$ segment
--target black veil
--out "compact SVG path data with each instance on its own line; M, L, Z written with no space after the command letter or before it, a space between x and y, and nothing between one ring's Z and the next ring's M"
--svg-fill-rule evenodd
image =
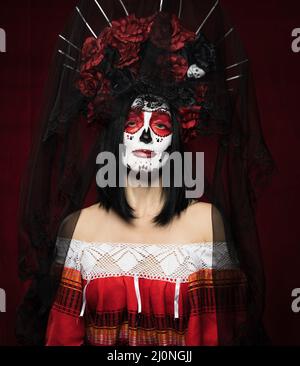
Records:
M98 0L105 15L94 0L81 0L69 18L57 42L53 57L40 118L21 191L19 225L19 275L22 280L30 280L30 287L18 309L16 332L20 344L43 345L49 311L58 285L67 251L82 208L97 201L95 176L97 171L96 158L101 149L102 139L106 124L119 113L123 113L119 106L123 100L145 92L159 94L169 99L175 109L196 100L200 90L207 88L198 127L191 132L190 139L182 132L186 151L203 151L205 155L205 193L201 200L213 203L212 218L215 249L213 260L218 261L218 243L227 241L231 258L238 261L247 281L247 317L230 335L221 327L224 321L223 314L217 319L219 344L261 344L267 341L262 324L264 304L264 277L259 248L260 244L255 221L255 207L258 197L274 170L275 165L265 142L262 132L249 60L236 32L216 0L201 1L147 0ZM111 91L104 90L91 116L90 92L93 87L89 81L80 81L80 70L82 66L81 49L86 39L94 34L98 35L111 21L126 17L126 12L144 18L156 15L157 22L152 31L156 46L145 44L142 51L144 56L139 71L118 73L111 69L111 64L120 58L112 48L107 51L103 66L110 77ZM198 31L198 42L187 46L179 53L188 59L189 65L196 64L207 73L203 78L179 82L169 72L169 63L161 64L160 70L155 63L161 56L168 57L166 44L173 46L169 28L171 14L179 16L182 26L190 32ZM221 309L228 296L236 296L234 291L229 295L223 293L215 286L215 307ZM76 86L83 85L86 95ZM163 52L157 45L160 41L163 46ZM57 241L57 237L64 237L65 241Z

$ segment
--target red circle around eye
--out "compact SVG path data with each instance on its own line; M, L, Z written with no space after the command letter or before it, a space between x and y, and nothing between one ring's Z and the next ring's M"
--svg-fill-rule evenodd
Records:
M155 134L161 137L165 137L171 134L172 132L172 128L171 119L169 115L165 113L157 112L153 112L153 114L150 123L151 128Z
M133 134L140 130L144 124L143 117L135 112L130 112L127 120L125 124L125 132L131 134Z

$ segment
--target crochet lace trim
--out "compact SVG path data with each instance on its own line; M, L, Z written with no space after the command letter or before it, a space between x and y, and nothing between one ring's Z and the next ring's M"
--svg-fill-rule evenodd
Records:
M186 244L160 244L110 243L88 242L72 239L71 242L67 239L59 238L58 246L63 246L64 240L70 243L65 262L66 267L75 269L81 272L82 278L89 281L95 279L100 278L122 276L129 276L157 280L163 280L175 283L178 278L182 282L188 282L188 277L193 273L199 270L206 269L214 269L218 270L238 268L238 261L229 255L228 247L226 242L206 242Z

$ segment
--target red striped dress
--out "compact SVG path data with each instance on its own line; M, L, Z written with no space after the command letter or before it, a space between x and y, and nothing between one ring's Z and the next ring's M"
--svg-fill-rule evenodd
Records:
M238 262L230 257L226 242L212 243L208 242L179 245L171 244L89 243L72 239L69 248L57 294L49 315L46 337L46 346L90 345L95 346L115 346L119 345L138 346L215 346L220 344L220 334L229 340L234 338L239 327L246 319L247 285L245 276L238 266Z

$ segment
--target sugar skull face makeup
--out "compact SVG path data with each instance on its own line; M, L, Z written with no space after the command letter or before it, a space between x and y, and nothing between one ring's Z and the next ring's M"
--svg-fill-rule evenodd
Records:
M168 156L164 154L171 144L172 140L172 126L170 109L167 103L161 98L150 95L143 95L136 98L133 103L130 110L125 124L124 135L125 154L123 158L123 163L134 171L138 171L142 170L150 172L155 169L159 169L166 163Z

